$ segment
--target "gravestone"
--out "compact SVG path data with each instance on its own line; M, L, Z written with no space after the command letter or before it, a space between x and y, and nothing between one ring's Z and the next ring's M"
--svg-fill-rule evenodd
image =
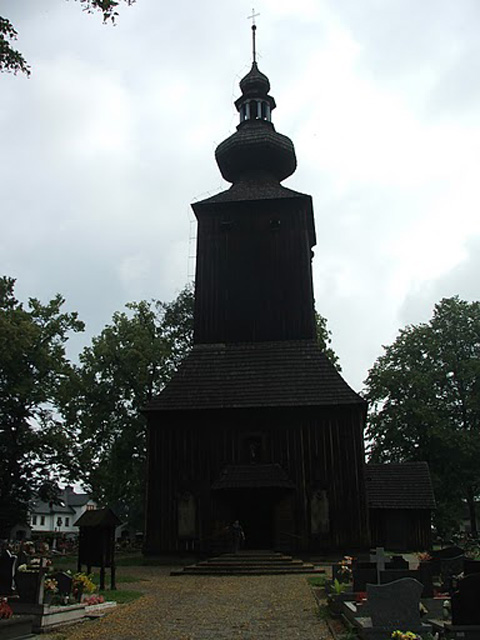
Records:
M464 574L467 575L478 573L480 573L480 560L476 560L468 558L465 558L464 563Z
M470 574L458 582L458 590L453 593L451 598L452 612L452 625L468 626L475 625L479 627L478 631L480 632L480 574Z
M9 596L13 594L15 590L15 582L14 577L16 568L17 556L12 555L10 551L5 549L0 556L0 596Z
M429 630L428 626L422 624L420 616L420 602L423 586L420 582L412 578L404 578L384 585L367 585L367 599L372 625L372 632L390 633L397 629L411 631L415 633L423 633Z
M377 584L377 569L375 563L360 561L354 563L352 570L353 572L353 592L365 592L367 584Z
M47 562L47 558L41 558L36 570L20 571L16 570L15 579L16 587L21 603L39 604L43 604L44 600L44 586L45 576L48 571Z
M442 589L451 594L453 591L454 583L454 579L462 573L464 569L464 562L465 558L463 554L458 556L449 558L444 558L440 560L440 573L442 584Z
M401 570L387 569L381 572L380 577L380 584L386 584L404 578L412 578L417 580L423 585L422 598L429 598L433 597L433 584L431 578L428 574L422 573L418 570L413 570L405 569Z
M464 551L461 547L455 546L450 546L436 551L432 550L430 553L431 558L430 562L432 569L433 575L439 576L441 572L441 561L459 557L464 555Z
M58 589L58 594L62 596L70 595L72 591L72 586L73 580L72 576L64 572L57 572L48 576L57 581Z

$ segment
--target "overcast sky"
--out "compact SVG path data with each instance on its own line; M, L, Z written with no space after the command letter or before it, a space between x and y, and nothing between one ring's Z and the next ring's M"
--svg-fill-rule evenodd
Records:
M20 34L17 44L33 68L31 77L0 75L0 273L17 278L17 296L48 300L59 291L87 324L87 334L73 346L85 345L126 302L148 298L171 300L193 275L195 225L189 204L229 186L222 180L214 159L214 147L234 131L238 120L232 101L239 95L238 82L251 65L249 20L252 1L139 0L131 7L122 6L116 27L102 25L101 16L85 14L77 2L60 0L0 0L0 14L12 21ZM259 68L269 76L277 106L273 118L276 129L294 140L299 169L283 185L313 195L317 238L313 267L317 310L327 317L346 380L358 391L384 344L391 344L401 326L429 320L434 303L447 295L480 300L480 1L464 0L256 0Z

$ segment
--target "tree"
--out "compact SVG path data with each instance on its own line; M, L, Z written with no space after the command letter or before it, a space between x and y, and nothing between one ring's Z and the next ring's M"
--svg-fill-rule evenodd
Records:
M15 73L21 72L29 76L30 74L30 68L22 54L13 47L13 41L17 40L18 34L11 22L7 18L0 17L0 71ZM114 23L118 13L116 10L122 0L76 0L82 4L83 10L89 13L93 13L97 11L103 14L103 22L110 22ZM132 5L136 0L123 0L128 5Z
M56 473L69 467L69 439L55 411L58 396L63 380L71 374L71 366L65 355L65 345L69 331L82 331L83 325L74 313L62 313L61 308L65 300L58 295L45 305L35 298L30 299L26 308L15 298L14 289L15 279L2 277L0 281L0 457L2 461L0 468L0 537L6 537L12 525L26 521L28 504L35 491Z
M366 436L371 440L370 454L373 461L399 462L425 460L429 463L436 491L438 528L446 532L458 523L462 501L468 503L472 533L476 535L475 498L480 490L480 362L480 303L463 301L456 297L441 300L435 307L430 323L409 326L402 330L392 345L388 346L369 372L366 382L366 397L371 405Z
M121 517L138 526L143 527L143 505L145 474L146 426L142 410L163 388L191 346L193 333L193 289L187 286L172 303L167 304L157 301L143 301L126 305L127 311L114 313L112 320L81 354L75 377L67 380L64 389L63 414L71 429L76 432L77 452L77 476L101 503L108 504L115 508Z
M338 357L331 346L332 341L331 338L332 333L327 326L327 319L315 311L316 328L317 342L337 371L340 372L341 368Z

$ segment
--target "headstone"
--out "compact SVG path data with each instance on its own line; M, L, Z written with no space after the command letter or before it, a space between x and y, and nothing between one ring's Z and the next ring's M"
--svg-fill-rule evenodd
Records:
M352 568L353 574L353 591L357 593L366 591L367 584L377 584L377 569L375 563L360 561L362 562L355 562Z
M480 560L476 560L469 558L465 558L464 563L464 575L468 575L476 573L480 573Z
M413 578L419 581L423 585L422 598L429 598L433 597L433 587L431 575L424 573L419 570L413 570L405 569L401 570L387 569L380 573L380 584L386 584L404 578Z
M2 552L0 556L0 596L10 596L15 590L15 583L14 579L16 567L17 557L18 556L12 555L10 551L7 549Z
M452 625L476 625L480 627L480 574L470 574L458 582L458 590L453 593L451 598L452 612Z
M442 589L451 594L453 590L454 580L456 577L463 573L464 567L464 555L460 555L460 556L448 558L444 558L440 560L440 574L442 582Z
M430 551L431 558L432 558L430 562L432 567L433 574L439 576L441 571L441 561L447 559L455 558L464 555L464 549L457 546L450 546L436 551L434 550Z
M62 596L71 594L72 590L72 586L73 580L72 576L64 572L57 572L48 576L57 581L58 589L58 594Z
M373 562L355 561L352 566L353 580L353 592L362 592L366 591L366 584L378 584L379 576L377 571L378 567L377 563ZM384 564L384 569L393 569L393 565L390 561Z
M393 631L397 629L408 630L417 633L426 630L420 619L420 600L423 588L423 584L412 578L403 578L394 582L383 585L367 585L367 599L373 628L380 628L387 631Z

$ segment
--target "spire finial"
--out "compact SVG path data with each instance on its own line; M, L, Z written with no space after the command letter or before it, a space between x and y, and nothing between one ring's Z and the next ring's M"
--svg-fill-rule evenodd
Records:
M253 61L255 64L256 60L256 29L255 18L261 14L259 13L255 13L255 11L253 7L252 10L252 14L247 17L247 19L251 19L252 21L252 47Z

